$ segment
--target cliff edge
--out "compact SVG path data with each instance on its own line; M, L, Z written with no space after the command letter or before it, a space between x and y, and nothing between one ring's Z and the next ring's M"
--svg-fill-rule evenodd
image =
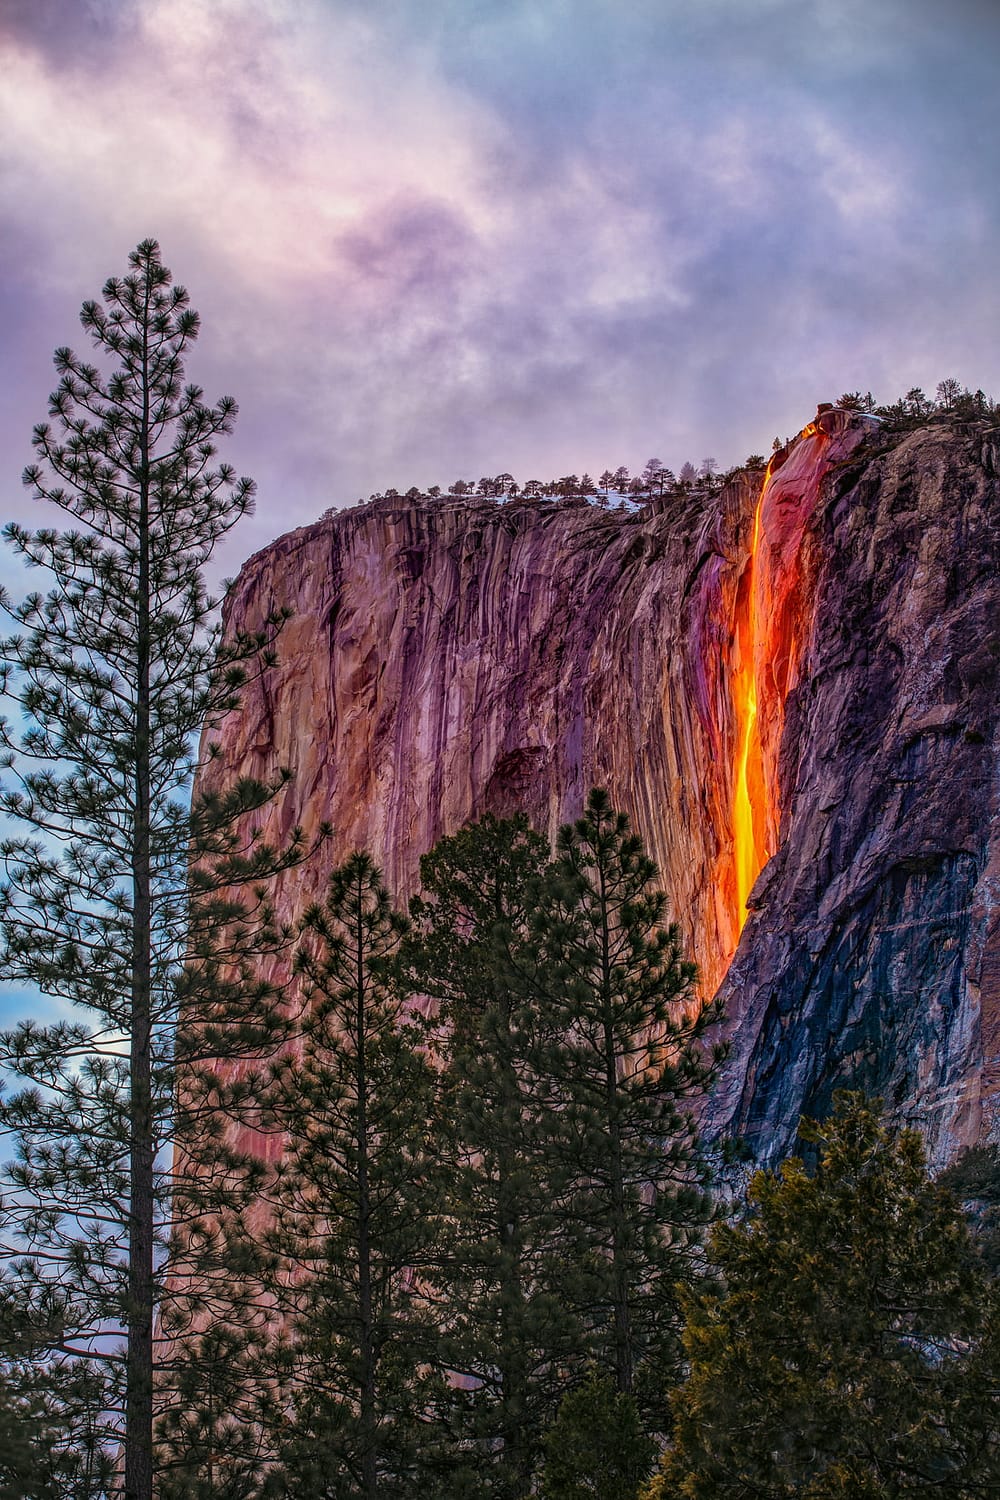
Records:
M712 1130L742 1132L763 1158L788 1149L800 1110L823 1109L833 1087L851 1083L884 1092L891 1109L921 1125L938 1157L999 1127L994 1102L1000 1095L1000 809L998 805L999 434L983 423L927 428L890 443L870 417L824 410L762 475L741 474L720 492L629 511L570 501L374 501L285 536L248 561L226 600L227 630L252 628L276 607L294 611L280 639L280 658L221 727L214 776L292 768L293 782L266 814L266 833L333 822L333 848L278 883L277 912L288 920L322 890L329 867L356 846L369 849L401 901L415 889L420 855L471 817L523 808L544 832L579 813L590 785L605 785L645 838L708 992L724 994L733 1050L709 1117Z

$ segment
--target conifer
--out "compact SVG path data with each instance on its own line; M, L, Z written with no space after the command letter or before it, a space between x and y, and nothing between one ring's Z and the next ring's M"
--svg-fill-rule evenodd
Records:
M555 1162L543 1149L544 1134L529 1056L534 1025L533 997L517 991L511 972L523 964L533 897L548 860L548 844L521 815L501 820L489 815L440 842L421 862L422 894L410 905L414 928L401 953L408 983L437 1005L434 1045L442 1066L442 1148L449 1158L448 1212L453 1234L438 1273L446 1360L463 1387L455 1392L457 1437L476 1473L476 1492L518 1500L526 1494L540 1456L542 1435L563 1395L566 1366L581 1356L580 1328L560 1297L565 1235L552 1213Z
M283 1145L270 1191L274 1208L270 1297L286 1333L275 1364L284 1389L271 1480L277 1493L343 1500L410 1495L428 1480L437 1435L434 1420L441 1390L427 1270L442 1240L435 1075L420 1045L422 1034L391 964L405 927L369 857L358 852L333 873L325 903L312 906L303 917L295 967L302 986L302 1030L292 1051L274 1065L261 1123L280 1134Z
M880 1120L880 1102L842 1092L828 1122L802 1121L800 1136L819 1161L811 1174L797 1157L753 1178L746 1220L714 1229L709 1253L718 1286L686 1298L685 1346L691 1373L672 1398L674 1433L660 1472L645 1493L646 1500L719 1500L753 1495L772 1500L793 1496L948 1497L965 1500L997 1493L1000 1485L1000 1307L996 1287L975 1251L959 1206L949 1192L929 1178L918 1133L890 1129Z
M17 1144L0 1203L0 1246L13 1286L57 1328L51 1352L107 1372L97 1405L111 1442L122 1441L126 1500L150 1500L153 1485L154 1321L168 1290L164 1261L172 1214L200 1212L233 1185L217 1104L198 1081L203 1063L270 1050L277 1028L276 998L253 971L260 948L280 943L260 883L300 855L296 839L283 855L244 839L248 818L275 788L245 780L189 806L199 733L234 708L249 673L266 663L277 622L222 649L202 573L216 544L251 507L254 487L224 463L213 469L216 438L231 431L237 408L231 397L206 406L200 387L184 384L184 361L200 322L149 239L129 257L129 274L106 282L101 300L84 303L80 319L110 371L59 348L49 422L34 429L37 460L23 475L35 498L67 516L69 528L7 526L5 536L24 561L48 575L49 587L18 606L0 599L19 631L3 643L3 687L18 705L18 719L3 727L7 772L0 807L15 829L0 846L6 874L0 894L0 975L56 999L65 1013L48 1026L29 1021L0 1037L0 1064L24 1086L0 1102L0 1126ZM176 1287L197 1281L187 1239L187 1272L174 1267Z
M584 1382L568 1392L561 1403L557 1418L545 1437L545 1459L539 1490L542 1500L618 1500L635 1500L638 1486L650 1473L656 1452L654 1443L643 1430L633 1397L617 1391L612 1380L591 1370Z
M538 894L532 918L532 958L520 978L534 996L539 1018L532 1060L537 1107L545 1110L549 1136L546 1146L558 1192L552 1206L576 1247L562 1293L588 1330L589 1350L597 1367L612 1372L617 1391L635 1395L646 1418L654 1420L664 1372L675 1358L676 1282L690 1274L692 1256L712 1211L706 1187L707 1169L688 1104L706 1091L723 1050L705 1035L720 1018L718 1008L697 998L695 966L683 957L678 927L664 926L665 898L654 886L657 871L624 816L613 809L605 792L594 790L581 820L560 830L554 862Z

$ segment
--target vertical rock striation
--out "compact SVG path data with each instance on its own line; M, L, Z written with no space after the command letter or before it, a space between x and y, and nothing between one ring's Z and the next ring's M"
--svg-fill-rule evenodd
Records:
M277 893L284 916L319 891L328 865L356 847L369 848L400 900L416 889L420 856L440 837L481 814L523 808L548 833L581 812L590 785L605 784L634 818L662 870L690 946L697 945L707 987L715 989L735 949L739 925L732 880L731 775L735 729L726 663L760 478L741 477L704 515L692 500L683 511L635 514L574 502L378 503L335 515L279 540L248 563L226 603L229 627L251 628L277 607L293 609L281 639L280 664L249 691L240 710L222 725L220 769L264 774L286 764L295 774L289 789L267 814L266 832L279 837L293 826L333 822L335 839L322 861L285 879Z
M777 548L798 558L798 583L782 561L764 612L772 622L773 679L761 694L779 699L785 665L783 723L763 732L763 756L780 804L776 851L756 883L740 949L722 985L733 1045L724 1083L712 1106L716 1125L746 1134L760 1154L774 1156L791 1145L799 1112L824 1112L836 1086L860 1085L883 1095L895 1115L922 1128L937 1159L997 1128L1000 1028L1000 495L997 434L975 424L965 430L936 426L910 434L889 451L837 468L801 510L789 494L788 525L771 524ZM798 447L770 487L787 486Z
M336 514L279 540L248 562L227 599L227 628L251 628L274 608L291 607L278 662L220 729L221 755L209 775L293 769L294 781L265 815L268 834L333 822L334 847L278 885L278 913L289 919L322 889L329 865L357 846L370 849L400 900L415 890L420 854L471 817L521 808L545 831L580 812L588 787L600 783L633 818L657 864L708 994L723 986L733 1047L711 1127L746 1132L764 1155L787 1148L801 1108L820 1108L839 1080L881 1087L901 1113L917 1111L943 1152L984 1129L1000 1023L998 991L996 435L931 427L878 454L871 419L826 410L760 475L743 474L716 496L655 503L637 514L578 502L379 502Z

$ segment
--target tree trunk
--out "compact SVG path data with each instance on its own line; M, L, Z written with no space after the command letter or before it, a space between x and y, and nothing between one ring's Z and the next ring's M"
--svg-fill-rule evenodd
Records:
M612 1279L614 1360L616 1388L621 1393L632 1393L633 1367L627 1246L628 1226L626 1221L621 1132L618 1116L618 1085L611 977L611 938L605 874L602 866L599 871L599 893L601 905L601 974L606 1110L611 1149L612 1227Z
M367 1065L365 1042L366 1037L363 910L364 888L359 875L356 893L357 903L356 954L357 976L356 1003L357 1090L358 1108L358 1230L359 1307L361 1327L361 1375L360 1408L362 1487L366 1500L376 1500L378 1484L376 1444L376 1381L373 1304L371 1276L370 1211L368 1172Z
M131 959L130 1148L131 1197L129 1227L125 1452L125 1500L152 1500L153 1466L154 1148L152 1092L151 896L150 805L150 505L148 352L144 330L143 398L139 505L136 640L137 645L134 838L132 856L133 934ZM146 331L149 319L149 290L147 286Z

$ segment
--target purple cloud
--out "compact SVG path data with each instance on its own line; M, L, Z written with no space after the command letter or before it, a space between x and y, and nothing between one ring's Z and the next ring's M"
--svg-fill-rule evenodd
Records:
M50 349L79 339L75 314L142 236L154 234L205 321L189 370L212 395L231 390L244 414L227 456L260 482L259 515L233 538L226 567L285 528L370 491L509 470L523 478L662 458L674 467L711 451L726 465L798 427L816 402L858 385L887 395L949 375L998 391L994 253L1000 208L993 156L1000 111L991 72L1000 26L996 7L960 0L945 13L931 0L856 1L734 0L547 3L524 0L369 5L350 0L136 0L113 4L8 0L0 27L0 200L3 229L0 311L5 332L0 423L8 513L26 511L17 480L50 386Z

